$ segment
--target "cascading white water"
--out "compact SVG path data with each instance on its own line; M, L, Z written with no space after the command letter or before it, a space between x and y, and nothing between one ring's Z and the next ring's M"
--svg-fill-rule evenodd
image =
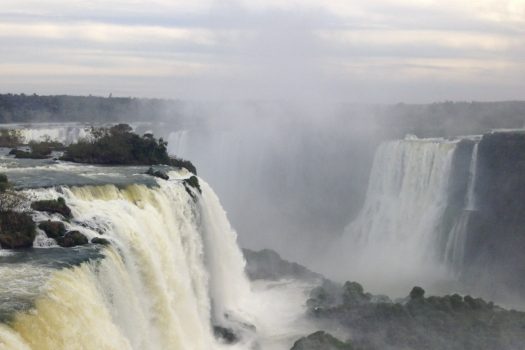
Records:
M170 151L180 157L187 157L188 143L188 138L189 130L180 130L175 132L171 132L168 137L168 143Z
M478 154L479 142L476 142L473 147L470 165L469 168L469 177L467 194L466 207L465 209L471 211L476 210L477 205L476 201L475 190L477 175Z
M420 139L409 137L404 140L386 142L380 145L375 156L364 207L359 215L346 229L340 249L346 266L345 275L363 283L372 290L404 294L408 286L441 278L444 269L439 263L437 244L442 233L442 217L447 206L448 186L453 156L458 142L438 139Z
M41 125L15 125L13 128L18 131L23 142L28 143L32 141L40 142L48 139L54 141L60 142L67 145L76 142L81 139L86 139L91 137L91 131L84 125L78 124L62 125L45 124Z
M62 195L71 207L75 220L67 224L68 228L78 230L90 238L98 236L100 231L113 244L104 251L105 257L98 261L91 261L71 269L60 270L52 275L42 296L36 300L34 312L17 314L10 327L0 325L0 349L69 349L138 349L142 350L193 349L218 349L222 347L212 335L211 322L221 322L219 315L232 314L239 318L238 307L249 294L249 286L244 273L244 260L236 243L235 236L215 195L206 183L201 180L202 192L197 205L178 180L159 181L159 188L151 188L141 185L133 185L120 189L112 185L39 190L32 191L32 196L38 198L55 198ZM212 307L217 315L212 318Z
M464 208L450 231L445 249L445 254L444 259L454 274L460 272L464 262L464 257L467 231L468 225L472 212L476 210L476 202L475 189L477 174L478 150L479 142L476 142L473 147L469 168L469 175Z

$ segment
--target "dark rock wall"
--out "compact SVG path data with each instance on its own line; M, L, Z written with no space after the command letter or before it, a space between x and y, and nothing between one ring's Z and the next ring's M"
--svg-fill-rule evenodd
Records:
M479 145L477 178L475 190L478 210L473 213L469 225L466 249L466 261L467 265L466 278L476 279L482 274L485 279L490 278L493 284L501 283L525 296L525 133L494 133L484 135Z

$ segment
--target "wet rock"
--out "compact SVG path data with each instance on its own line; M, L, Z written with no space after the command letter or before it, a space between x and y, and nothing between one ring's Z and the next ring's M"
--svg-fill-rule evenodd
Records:
M58 245L62 246L63 247L73 247L75 246L88 244L88 238L78 231L71 231L66 233L63 237L58 237L56 240Z
M149 175L160 178L164 180L169 180L169 176L166 173L166 172L159 170L155 170L151 167L147 170L146 174Z
M0 247L10 249L27 248L32 246L36 235L36 226L31 217L31 216L26 213L22 213L13 211L0 212Z
M66 229L64 223L63 223L59 221L53 221L50 220L39 223L38 227L46 233L47 237L51 238L55 238L60 237L65 235Z
M33 210L46 212L51 213L56 213L60 214L66 218L71 218L72 216L70 208L66 204L65 200L61 197L57 198L59 199L53 200L42 200L31 203L31 207Z
M273 280L277 280L285 278L293 278L305 280L318 280L323 278L323 276L309 270L305 267L296 263L282 259L277 252L269 249L265 249L258 251L247 249L242 249L247 262L246 271L250 279L255 280L260 279Z
M235 343L239 341L239 337L236 335L232 329L227 328L220 326L214 326L213 329L215 337L221 341L222 342L227 344L231 344Z
M95 244L104 245L110 245L110 241L104 238L96 237L91 240L91 243Z
M195 176L190 176L192 177L183 180L183 183L185 187L187 193L195 200L196 200L195 194L192 192L191 188L197 189L196 190L200 193L202 193L199 182L198 178Z

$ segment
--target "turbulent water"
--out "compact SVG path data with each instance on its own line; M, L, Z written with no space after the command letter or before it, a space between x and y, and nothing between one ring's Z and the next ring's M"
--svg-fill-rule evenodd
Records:
M311 286L284 285L253 288L244 273L244 259L236 241L236 236L217 197L206 183L201 179L202 196L194 191L197 202L187 192L181 181L187 174L183 172L171 172L169 181L153 180L140 174L139 168L114 168L116 184L71 186L56 185L59 180L77 171L82 180L95 184L108 180L104 173L111 172L112 167L78 167L52 163L32 167L33 176L17 174L21 168L4 160L4 169L20 188L23 181L32 180L36 186L38 177L51 171L62 173L60 177L42 177L40 184L53 187L23 190L32 199L65 198L73 213L74 219L66 224L68 230L78 230L89 238L104 237L112 244L101 250L90 247L67 249L60 248L41 233L35 242L35 250L23 253L1 250L0 300L10 301L0 308L7 323L0 324L0 350L116 349L158 350L177 349L251 349L272 344L272 349L289 349L294 340L306 331L294 323L303 311L305 294ZM213 325L233 329L241 338L235 345L227 345L213 335ZM270 304L284 307L280 313L284 321L274 324ZM34 215L37 221L58 217L40 213ZM274 298L282 300L284 304L273 302ZM31 173L29 165L24 172Z
M390 141L383 143L377 150L371 172L366 199L361 213L346 229L342 243L336 249L343 258L346 268L345 273L352 278L363 283L373 291L389 292L395 295L405 295L408 288L416 284L426 285L448 278L447 268L442 262L440 247L440 241L446 233L443 226L443 217L448 204L448 190L453 158L458 142L439 139L420 139L409 137L404 140Z

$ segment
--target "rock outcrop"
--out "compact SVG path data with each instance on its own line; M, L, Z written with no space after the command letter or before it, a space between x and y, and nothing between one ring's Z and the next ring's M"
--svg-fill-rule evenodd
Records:
M52 238L57 238L63 236L66 232L65 224L59 221L53 221L49 220L39 223L38 227L46 233L47 237Z
M525 139L525 133L511 132L485 134L479 144L478 159L478 169L475 189L476 201L476 209L473 213L469 223L465 257L465 264L467 268L464 275L470 278L473 283L496 283L501 284L501 290L508 289L525 296Z
M56 213L61 214L64 218L68 219L72 217L71 209L66 205L64 198L60 197L55 200L44 200L36 201L31 203L31 207L33 210L46 212L51 213Z
M5 211L0 213L0 246L3 248L13 249L22 248L27 248L32 247L36 234L36 226L31 217L31 216L26 213L22 213L14 211Z
M247 262L246 271L250 279L255 280L259 279L276 280L286 278L291 278L307 280L319 280L323 278L323 276L309 270L305 266L282 259L277 252L269 249L264 249L260 251L255 251L248 249L242 249Z
M69 232L68 232L63 236L56 239L58 245L62 247L67 247L65 248L88 244L88 238L78 231L71 231Z

